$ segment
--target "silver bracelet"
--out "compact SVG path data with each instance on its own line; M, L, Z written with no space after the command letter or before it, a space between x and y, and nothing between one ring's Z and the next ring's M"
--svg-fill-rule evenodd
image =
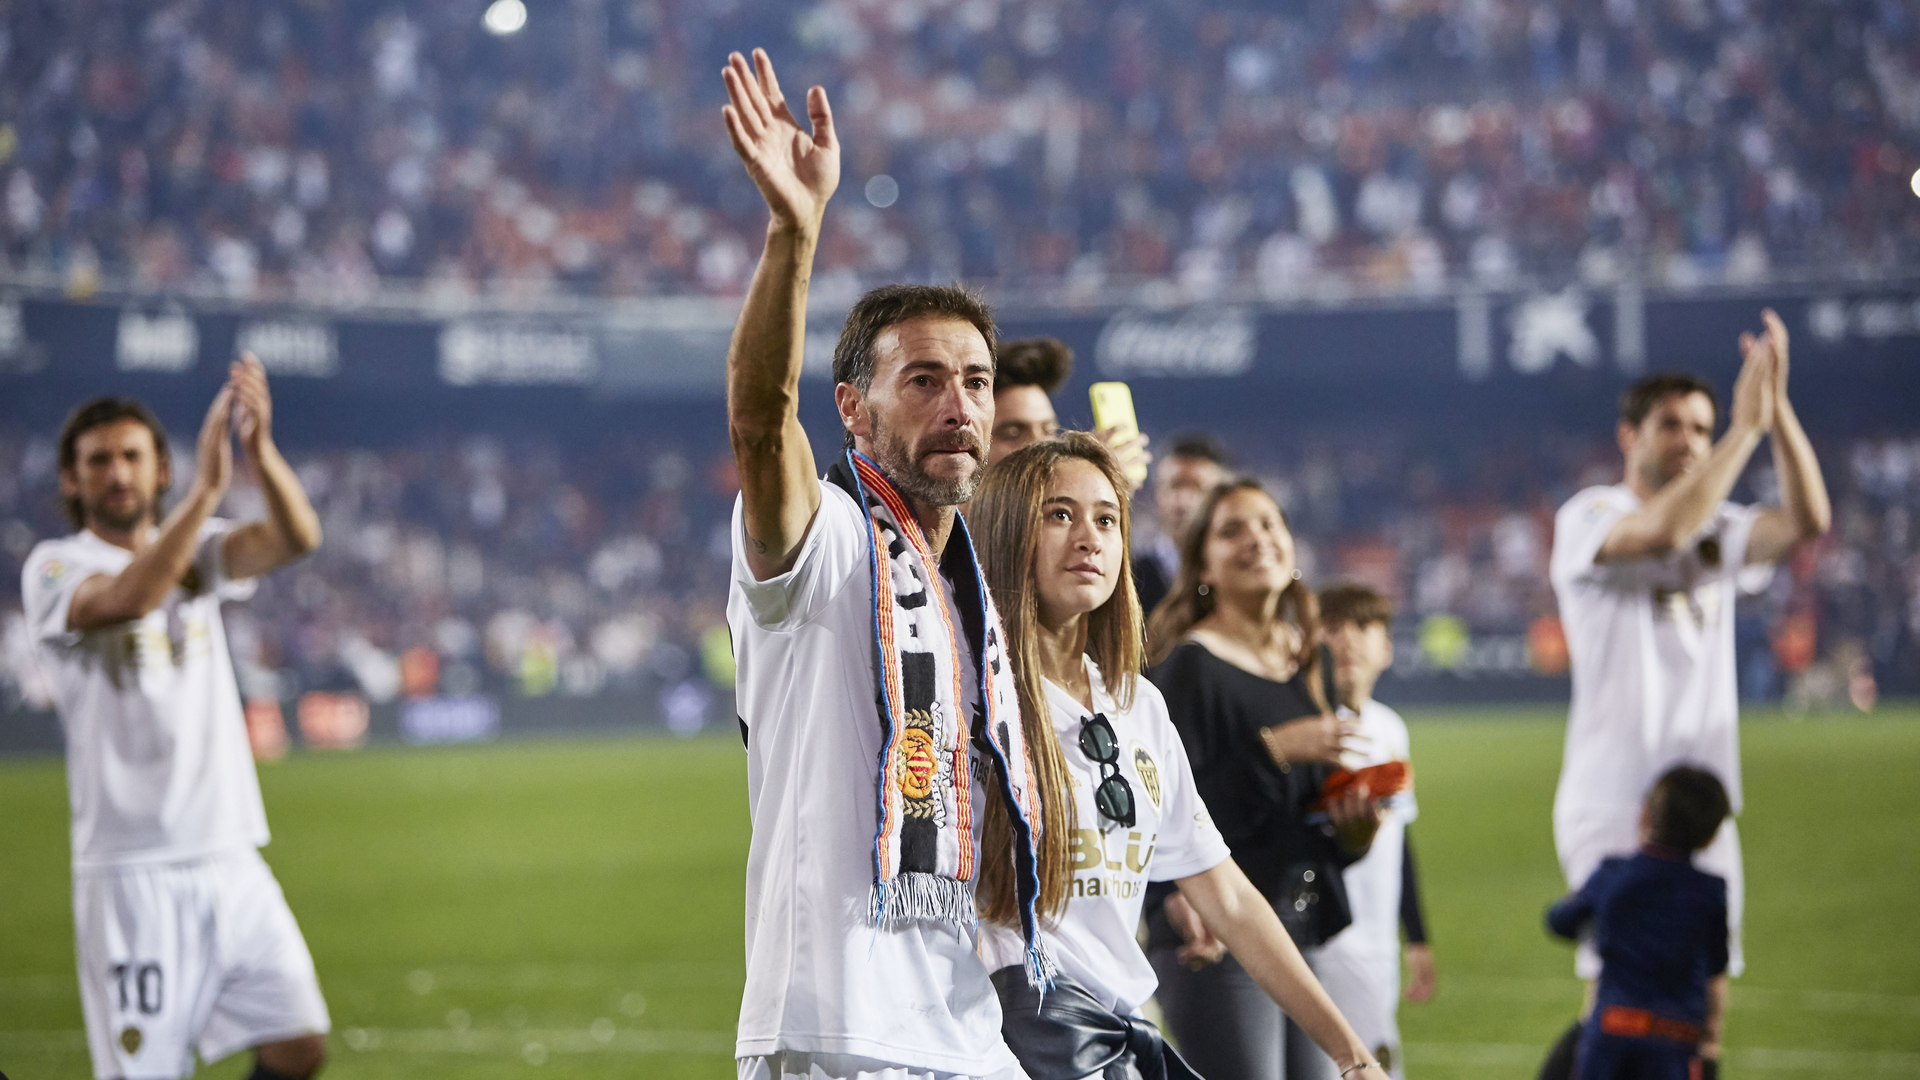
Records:
M1345 1068L1339 1075L1342 1080L1350 1073L1370 1067L1380 1068L1379 1063L1371 1061L1363 1061Z

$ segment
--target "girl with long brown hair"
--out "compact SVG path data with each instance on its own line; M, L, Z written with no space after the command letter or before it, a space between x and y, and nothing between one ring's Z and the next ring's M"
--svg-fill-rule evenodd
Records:
M1366 853L1379 822L1378 803L1361 789L1316 812L1313 808L1345 742L1354 738L1351 721L1330 716L1322 680L1317 604L1297 565L1294 541L1281 509L1255 480L1241 479L1217 487L1199 507L1183 542L1181 569L1150 623L1154 666L1149 672L1186 747L1199 791L1240 867L1306 956L1350 921L1340 870ZM1333 1077L1346 1066L1309 1047L1301 1034L1322 1041L1300 1014L1274 1008L1255 970L1237 948L1227 957L1212 918L1189 903L1184 889L1149 907L1147 951L1160 980L1159 999L1170 1029L1202 1073L1264 1080Z
M970 522L1004 628L1035 778L1045 806L1041 898L1050 918L1043 932L1059 967L1054 985L1041 995L1022 976L1023 947L1002 866L989 866L981 882L982 953L1002 1001L1003 1036L1034 1078L1196 1076L1138 1011L1155 990L1156 976L1135 936L1149 882L1171 881L1237 954L1255 984L1283 1006L1355 1080L1384 1075L1323 992L1268 903L1234 864L1203 803L1160 692L1138 675L1142 662L1142 625L1129 569L1130 487L1111 452L1091 435L1072 433L1018 450L990 469L972 506Z

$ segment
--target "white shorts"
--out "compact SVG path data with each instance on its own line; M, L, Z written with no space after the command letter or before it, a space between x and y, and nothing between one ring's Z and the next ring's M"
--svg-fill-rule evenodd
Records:
M980 1077L918 1069L855 1056L788 1050L774 1055L739 1058L737 1062L737 1080L1028 1080L1028 1076L1018 1064L1011 1064L1005 1069Z
M1640 848L1638 807L1630 811L1608 814L1589 812L1573 815L1554 814L1554 828L1557 853L1569 888L1577 891L1605 858L1631 855ZM1693 855L1694 867L1726 880L1729 930L1728 975L1737 976L1743 972L1742 919L1744 900L1743 862L1735 819L1728 817L1709 845ZM1588 936L1582 938L1576 950L1576 972L1583 980L1599 977L1602 963Z
M195 1052L208 1063L248 1047L330 1030L330 1021L307 947L276 880L258 852L250 851L189 862L75 872L74 902L79 980L94 1074L99 1080L168 1080L193 1074Z
M1342 946L1349 929L1336 936L1320 949L1313 969L1331 999L1358 1036L1395 1078L1404 1076L1396 1007L1400 990L1400 959L1396 952L1389 953Z

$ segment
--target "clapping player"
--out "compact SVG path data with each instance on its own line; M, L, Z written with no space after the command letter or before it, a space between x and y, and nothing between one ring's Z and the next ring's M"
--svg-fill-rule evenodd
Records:
M1553 811L1555 844L1569 888L1579 888L1604 858L1635 850L1640 799L1656 777L1678 762L1701 762L1723 779L1734 816L1741 808L1734 623L1737 582L1744 567L1777 562L1830 527L1831 511L1820 468L1787 394L1789 347L1786 325L1768 309L1760 335L1741 334L1743 360L1725 433L1713 440L1719 408L1711 385L1689 374L1667 373L1641 378L1622 397L1616 437L1626 462L1623 483L1582 490L1557 511L1550 572L1571 655L1572 695L1564 759ZM1727 880L1730 974L1741 972L1740 931L1743 891L1738 834L1731 816L1699 855L1699 866ZM1726 499L1762 439L1769 439L1782 503L1772 508L1737 506ZM1550 1056L1542 1076L1564 1076L1577 1024ZM1601 958L1583 943L1575 969L1589 981L1601 975Z
M990 466L1016 450L1056 435L1061 428L1051 398L1072 371L1074 351L1062 341L1052 338L1035 338L1001 342L997 348L994 387L994 416L987 461ZM1146 434L1116 426L1100 433L1101 440L1113 450L1123 466L1143 476L1152 461ZM1130 481L1131 489L1138 490L1140 482Z
M94 1073L101 1080L165 1080L192 1075L195 1052L206 1062L254 1048L253 1080L311 1077L323 1062L329 1020L310 954L275 878L257 851L270 838L219 608L222 601L248 597L255 579L313 550L321 540L318 518L271 436L272 404L264 369L250 354L234 365L207 413L198 441L194 478L183 498L163 517L160 500L173 478L165 432L149 410L126 397L97 398L74 411L60 435L60 488L75 533L36 545L22 569L25 607L53 680L66 737L79 983ZM212 516L229 487L235 428L243 456L257 472L269 516L241 525Z

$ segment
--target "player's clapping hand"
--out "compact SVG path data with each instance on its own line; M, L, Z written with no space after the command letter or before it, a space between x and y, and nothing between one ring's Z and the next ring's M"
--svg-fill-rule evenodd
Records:
M1770 337L1743 332L1739 340L1744 362L1735 384L1731 420L1733 426L1756 432L1766 432L1772 428L1775 411L1774 404L1782 376Z
M210 406L197 440L195 485L205 494L217 498L226 491L232 475L232 454L230 436L234 395L232 385L222 387Z
M1774 390L1774 418L1777 422L1783 413L1787 397L1787 385L1789 362L1789 338L1786 324L1772 308L1765 308L1762 313L1764 327L1764 337L1772 352L1775 367Z
M1340 764L1343 750L1363 750L1370 740L1359 733L1357 719L1329 714L1289 721L1282 724L1261 729L1261 737L1268 752L1278 764L1301 763Z
M754 49L751 63L738 53L731 54L723 75L730 101L722 110L731 141L770 209L775 227L816 229L840 178L840 150L825 89L816 85L808 91L806 105L812 132L803 131L789 108L765 50Z
M229 385L236 407L237 431L244 451L257 458L260 448L271 439L272 404L264 366L252 353L243 353L240 359L230 366Z

